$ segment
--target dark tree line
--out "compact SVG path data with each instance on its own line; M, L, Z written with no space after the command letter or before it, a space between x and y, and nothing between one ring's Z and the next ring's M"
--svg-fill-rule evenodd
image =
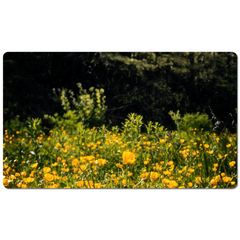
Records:
M157 121L169 129L173 127L171 119L168 113L171 110L175 111L180 110L180 114L189 113L206 113L211 117L210 107L219 119L231 125L230 112L236 119L237 99L237 56L233 53L176 52L150 53L139 52L103 53L88 52L80 53L53 53L35 53L9 52L4 54L3 79L4 121L10 120L18 114L23 121L28 117L41 117L45 114L63 113L57 89L62 88L70 89L77 93L76 83L80 81L85 89L93 87L105 89L107 110L106 115L106 124L119 124L126 118L128 113L134 112L143 116L145 121Z

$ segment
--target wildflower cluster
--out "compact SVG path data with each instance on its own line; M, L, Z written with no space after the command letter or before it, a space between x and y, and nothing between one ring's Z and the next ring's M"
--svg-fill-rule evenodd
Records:
M82 125L74 132L65 130L64 125L59 129L54 129L47 133L41 132L32 134L21 130L14 132L5 129L4 138L3 183L6 188L231 188L236 186L237 180L237 138L235 134L222 133L218 135L214 133L205 132L201 129L194 128L190 138L183 137L179 131L172 132L164 130L160 134L148 125L148 133L140 133L140 126L131 129L131 122L127 122L128 126L121 129L114 127L109 131L104 126L97 128L89 128Z

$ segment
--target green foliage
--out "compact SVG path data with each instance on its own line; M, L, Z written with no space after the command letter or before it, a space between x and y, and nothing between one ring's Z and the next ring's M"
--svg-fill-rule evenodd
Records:
M95 125L96 120L101 119L106 124L116 125L120 126L127 114L133 112L143 116L145 121L159 122L169 129L173 128L172 122L168 113L171 108L175 112L180 109L181 114L196 112L205 113L211 116L209 106L211 106L216 116L228 126L231 125L232 120L229 116L230 112L236 121L237 115L234 110L237 106L237 55L230 52L219 53L207 52L125 52L87 53L4 53L4 88L4 121L9 120L17 115L22 119L42 117L44 114L53 115L56 111L59 115L63 115L61 103L64 98L68 98L69 103L64 106L72 111L76 110L77 116L81 114L81 121ZM81 99L76 98L76 102L81 102L85 104L85 110L74 106L74 96L66 89L70 89L78 95L75 85L80 80L84 88L88 89L93 86L98 89L105 89L107 111L104 119L102 116L102 107L96 107L96 103L91 102L93 91L96 95L96 90L80 93ZM61 100L54 95L53 89L65 89ZM235 127L230 130L235 133Z
M203 129L206 131L210 131L213 129L213 125L207 114L200 114L199 112L190 114L189 113L185 114L182 118L180 115L179 110L175 113L172 111L169 112L169 114L176 125L178 131L184 131L188 132L195 128L199 130L202 129Z
M148 137L151 137L157 139L161 138L164 134L167 129L165 129L163 125L162 127L161 124L157 122L153 123L152 121L149 121L147 125L145 125Z
M123 130L130 138L135 137L137 137L141 132L141 128L143 124L143 120L142 122L143 117L134 113L130 113L129 115L128 113L128 117L123 124Z
M27 127L27 128L26 132L31 136L34 138L35 138L41 134L42 132L43 134L41 123L42 122L41 119L38 118L34 119L30 119L30 118L26 121Z
M13 133L16 133L17 131L26 130L26 125L25 123L20 121L19 118L18 114L16 117L8 121L4 121L4 129L8 129L9 130Z
M179 126L182 120L181 121L181 117L178 109L176 113L175 113L172 111L169 112L169 114L174 122L176 126L178 131L180 130L180 127Z
M104 121L106 108L104 91L103 89L99 89L92 87L88 91L82 88L81 83L77 83L79 90L79 94L76 98L72 90L67 91L67 89L62 89L61 94L61 100L62 106L65 112L62 118L56 113L53 117L46 115L45 114L45 118L50 119L54 125L59 127L64 126L68 129L75 129L80 122L88 126L98 126L102 125Z

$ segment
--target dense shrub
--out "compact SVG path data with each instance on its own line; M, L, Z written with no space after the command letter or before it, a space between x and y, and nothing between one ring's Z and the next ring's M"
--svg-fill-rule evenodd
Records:
M103 89L99 89L92 87L88 91L82 87L81 83L77 83L79 90L79 94L75 97L73 90L61 89L61 101L64 112L63 117L60 117L57 112L54 116L45 115L45 119L49 119L55 126L60 127L64 126L68 129L74 129L80 122L87 126L99 126L104 123L106 107L105 102L105 97Z
M206 131L210 131L213 129L213 125L211 119L210 120L207 114L200 114L199 112L190 114L188 113L181 117L179 112L178 110L175 114L173 111L170 111L169 113L176 126L178 131L186 131L186 132L190 131L194 128L200 129L204 129Z

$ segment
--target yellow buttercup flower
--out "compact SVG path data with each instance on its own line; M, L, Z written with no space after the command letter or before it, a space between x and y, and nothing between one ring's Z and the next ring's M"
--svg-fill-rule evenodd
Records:
M147 178L149 175L149 173L147 172L145 173L140 175L141 178Z
M80 188L84 186L84 181L82 180L77 182L77 186Z
M44 167L43 170L44 173L48 173L51 172L51 168L47 167Z
M15 177L20 177L20 173L15 173Z
M168 185L166 186L169 188L174 188L178 187L178 183L175 181L169 181Z
M39 163L35 163L30 166L33 168L37 168L38 164Z
M80 167L82 171L85 171L87 169L86 165L81 165Z
M189 171L187 172L193 173L194 171L195 170L191 168L187 170Z
M48 173L44 175L44 179L48 182L50 182L54 180L54 176L51 174Z
M226 183L231 181L233 179L230 177L226 177L226 176L221 179L225 182L226 182Z
M122 180L122 184L125 185L127 184L127 180L123 179L125 180Z
M30 178L23 178L23 182L26 184L27 184L32 182L36 179L32 178L28 177Z
M28 174L25 172L21 172L21 176L24 177Z
M171 181L168 179L164 178L162 181L163 184L165 185L169 183Z
M3 184L5 187L8 186L9 183L7 178L4 178L3 180Z
M53 167L57 166L59 164L56 162L50 165L54 166Z
M122 156L123 160L123 164L130 165L134 164L135 160L136 162L135 155L135 154L129 151L124 151Z
M72 162L72 166L77 167L81 164L80 163L78 159L76 157Z
M199 184L202 183L202 180L200 176L198 176L195 178L195 182Z
M159 179L160 174L156 172L151 172L150 179L153 181L157 180L158 177Z
M230 163L229 161L229 166L232 167L237 163L235 161L231 161Z
M119 162L118 164L117 162L116 167L121 168L122 168L122 166Z
M67 178L69 177L66 176L62 177L63 182L64 181L67 181L69 179Z
M97 162L99 166L104 166L107 162L107 160L103 159L98 159Z
M101 183L96 183L94 184L95 188L101 188Z

